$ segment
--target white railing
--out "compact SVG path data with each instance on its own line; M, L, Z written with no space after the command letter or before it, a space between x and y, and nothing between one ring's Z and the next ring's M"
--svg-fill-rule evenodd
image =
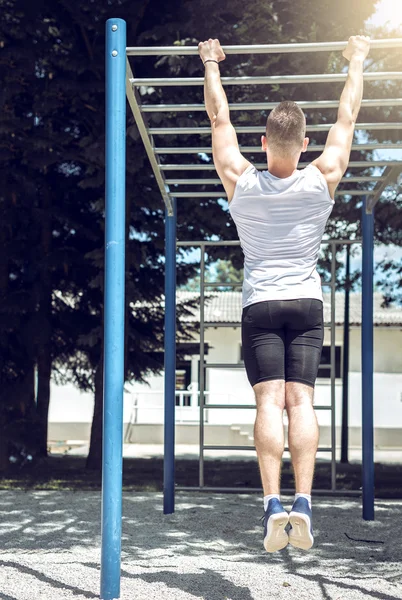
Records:
M164 393L161 389L160 391L137 391L132 393L132 406L129 421L130 425L147 422L146 414L149 410L152 414L156 411L160 411L160 422L163 422L164 400ZM176 400L176 423L191 422L199 422L199 398L200 394L198 390L176 390L175 394ZM204 420L208 422L208 410L207 406L210 398L213 398L213 403L221 405L223 410L225 405L231 406L239 404L244 406L244 400L237 395L229 392L225 393L205 391L204 395L206 406ZM251 406L255 406L252 402ZM151 422L155 422L153 418Z

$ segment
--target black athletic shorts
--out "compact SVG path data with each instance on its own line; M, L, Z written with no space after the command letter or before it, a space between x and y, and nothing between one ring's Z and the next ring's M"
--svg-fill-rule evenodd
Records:
M294 300L273 300L256 303L244 308L242 316L242 344L245 366L248 378L252 386L260 382L271 380L282 379L288 382L299 382L314 387L319 367L324 335L323 318L323 305L320 300L312 299L296 299Z

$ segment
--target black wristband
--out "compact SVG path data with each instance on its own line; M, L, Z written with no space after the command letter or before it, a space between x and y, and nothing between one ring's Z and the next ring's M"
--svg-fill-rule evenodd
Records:
M204 65L208 62L216 62L214 63L219 64L219 62L213 59L208 59L203 63Z

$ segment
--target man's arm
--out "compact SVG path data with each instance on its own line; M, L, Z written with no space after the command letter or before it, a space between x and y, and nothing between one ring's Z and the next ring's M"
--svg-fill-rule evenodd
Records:
M250 164L240 153L236 132L230 121L229 107L226 95L221 82L218 62L226 58L218 40L209 40L199 44L199 54L205 66L204 94L207 113L211 122L213 159L218 174L226 191L229 203L233 196L237 180Z
M370 47L370 38L363 36L354 36L349 39L348 45L342 55L350 61L348 74L345 86L340 99L337 121L330 129L324 151L312 164L319 168L327 182L331 197L333 198L337 187L348 166L354 132L355 124L360 109L363 93L363 66Z

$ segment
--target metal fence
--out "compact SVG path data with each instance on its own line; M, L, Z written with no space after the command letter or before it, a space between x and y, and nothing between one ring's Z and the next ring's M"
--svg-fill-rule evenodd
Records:
M205 321L205 294L206 288L227 287L240 287L241 283L206 282L205 277L205 259L208 248L219 246L240 246L240 241L230 241L208 242L204 241L194 242L177 242L177 247L199 247L201 252L200 269L200 355L199 388L200 399L199 406L199 485L197 489L221 492L225 491L238 492L261 490L241 487L213 487L205 485L204 468L204 455L207 450L238 450L243 448L238 446L216 445L206 445L204 432L205 416L205 411L212 409L238 409L249 410L256 407L247 404L212 404L205 401L205 369L244 369L244 365L236 363L213 363L205 361L205 330L208 325ZM316 405L314 410L329 410L331 417L331 446L318 448L318 453L329 453L331 457L331 486L329 490L317 489L312 490L314 494L338 494L336 482L336 432L335 409L335 382L336 378L335 363L335 303L336 281L336 257L337 247L360 243L360 240L327 240L322 242L322 245L329 245L331 249L331 277L329 282L325 282L321 285L330 288L331 298L330 323L326 325L330 330L330 363L319 365L330 369L331 401L329 406ZM176 490L189 490L195 487L179 486ZM294 493L292 489L282 489L282 493ZM249 446L249 450L255 450L255 446ZM343 490L339 493L347 495L348 493Z

